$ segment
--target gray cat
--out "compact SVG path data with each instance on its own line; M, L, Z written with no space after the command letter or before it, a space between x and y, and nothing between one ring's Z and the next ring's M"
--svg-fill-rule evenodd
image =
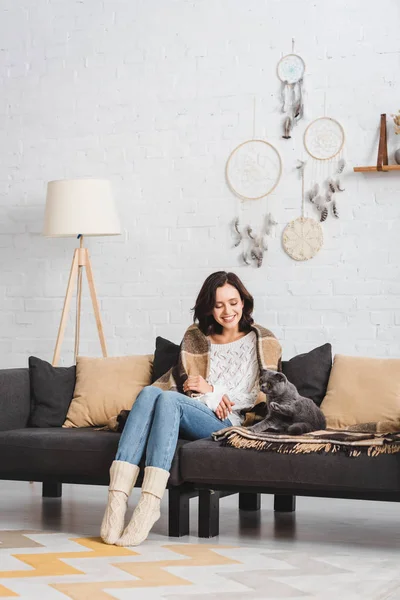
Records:
M288 381L285 375L279 372L264 370L260 379L260 387L263 393L267 394L268 402L268 412L266 417L260 422L250 427L249 430L256 432L266 432L287 433L291 435L298 435L326 428L326 421L322 412L319 408L311 399L301 396L294 385Z

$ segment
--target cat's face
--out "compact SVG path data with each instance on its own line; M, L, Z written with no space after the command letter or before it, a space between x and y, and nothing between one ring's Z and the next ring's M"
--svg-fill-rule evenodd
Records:
M267 370L262 372L262 376L260 378L260 387L262 392L268 396L272 396L276 397L281 395L285 392L287 383L287 379L284 373Z

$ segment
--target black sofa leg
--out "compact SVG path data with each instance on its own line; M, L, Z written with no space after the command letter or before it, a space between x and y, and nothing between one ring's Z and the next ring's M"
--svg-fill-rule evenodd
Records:
M171 488L169 491L169 537L181 537L189 534L189 502L193 494L187 492L183 492L178 489Z
M279 512L294 512L296 507L296 496L290 495L274 495L274 511Z
M199 490L199 500L198 523L198 536L201 538L211 538L219 535L219 503L220 495L217 491L209 490Z
M62 496L62 483L58 482L52 482L46 481L48 482L43 482L42 487L42 497L47 497L58 498Z
M239 509L249 511L256 511L260 510L261 504L261 494L255 493L239 493Z

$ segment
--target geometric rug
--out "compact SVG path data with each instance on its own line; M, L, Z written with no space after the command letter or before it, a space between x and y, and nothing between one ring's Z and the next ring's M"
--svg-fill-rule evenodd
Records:
M106 545L98 538L81 538L63 533L48 533L22 530L0 531L0 598L18 598L22 600L133 600L152 600L156 599L181 600L249 600L286 598L306 600L316 599L331 600L385 599L400 600L400 577L397 556L379 559L379 578L374 578L373 553L357 557L342 551L333 550L321 557L319 552L303 554L282 549L269 548L267 539L265 545L236 547L209 543L197 544L148 540L139 547L129 548Z

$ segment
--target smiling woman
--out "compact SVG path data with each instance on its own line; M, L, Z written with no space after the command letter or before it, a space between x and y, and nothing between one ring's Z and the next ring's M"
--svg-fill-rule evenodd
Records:
M216 343L229 343L241 337L243 333L248 333L253 323L252 313L255 301L236 274L219 271L209 276L204 283L197 298L194 310L194 322L198 321L200 330Z
M220 271L210 275L203 284L194 306L194 324L188 328L182 340L178 364L153 384L144 388L137 398L130 412L120 439L117 453L110 470L109 498L101 529L101 537L106 543L121 545L138 545L146 539L151 528L160 515L160 502L168 482L169 472L179 436L191 440L206 438L216 431L233 425L252 424L248 411L259 401L265 402L265 396L260 392L259 383L260 373L267 369L277 370L280 364L281 346L270 331L254 323L252 316L254 303L253 298L236 274ZM128 497L138 477L140 462L145 453L146 459L141 498L129 524L123 532Z

